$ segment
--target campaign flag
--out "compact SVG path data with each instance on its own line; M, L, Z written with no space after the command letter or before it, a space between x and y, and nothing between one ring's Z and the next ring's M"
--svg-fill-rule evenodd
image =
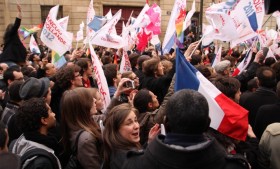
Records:
M41 35L40 37L42 42L51 49L55 51L61 56L67 51L71 48L72 44L73 36L69 36L71 35L61 27L56 19L57 15L57 10L58 12L59 4L51 9L48 15L41 33Z
M29 44L30 50L33 54L34 53L40 54L41 53L39 49L38 44L37 44L33 35L31 35L30 42Z
M212 64L213 69L215 65L221 61L221 57L222 47L221 45L217 52L214 60Z
M124 44L123 42L123 38L120 36L114 33L115 26L121 17L121 13L122 11L121 9L113 16L114 17L110 20L100 29L92 36L90 38L90 43L93 44L110 48L114 48L117 49L122 48Z
M69 20L69 16L66 16L66 17L59 19L58 22L62 29L64 29L66 32L67 30Z
M172 48L175 42L176 32L176 30L175 21L181 9L185 9L186 7L186 1L184 0L175 0L175 2L171 13L171 17L170 17L166 32L163 42L162 46L163 54L169 53L170 49Z
M222 93L209 81L186 60L184 56L178 48L176 54L176 70L175 91L183 89L191 89L195 90L199 92L207 99L209 107L209 117L211 118L211 122L210 127L211 127L226 135L238 140L245 140L247 135L248 125L248 111L227 97Z
M185 31L191 24L191 19L196 10L195 7L195 0L194 0L192 6L191 10L188 12L183 24L183 31Z
M120 68L120 72L121 74L127 71L131 71L132 70L129 58L127 52L128 51L123 51L123 55L121 61Z
M86 21L87 25L93 20L93 19L95 15L95 11L93 7L93 0L91 0L88 8L87 15L87 23ZM88 27L86 29L86 36L89 37L93 32L93 30Z
M51 61L58 70L61 66L62 66L67 62L64 56L60 56L59 54L52 50L52 60Z
M111 8L105 16L106 19L108 20L112 19L113 16L112 15Z
M278 31L280 28L280 12L278 11L276 11L271 15L276 18L277 25L278 27Z
M252 50L250 50L252 49L248 50L244 58L237 67L232 74L233 78L234 77L242 73L248 66L251 61L252 57Z
M80 23L80 28L78 32L77 31L76 40L77 42L83 39L83 34L84 22L82 21L81 25Z
M152 7L150 7L148 11L145 13L148 15L150 22L146 27L147 30L153 32L153 35L159 35L161 32L161 9L155 2Z
M151 40L152 36L152 33L151 32L147 33L144 29L141 29L141 30L137 35L138 40L137 41L136 46L137 44L137 49L140 51L144 51L147 45L149 40Z
M134 21L133 26L135 28L139 28L139 26L143 20L144 18L144 16L146 12L149 8L149 5L146 3L141 11L137 17Z
M94 16L93 20L88 24L88 28L89 27L96 32L102 27L104 26L107 21L106 17L102 16Z
M96 80L102 99L104 103L104 110L106 110L106 109L110 103L111 100L110 97L108 85L105 77L104 72L101 65L100 61L93 48L91 44L89 44L90 48L91 57L93 66L93 72L94 70Z

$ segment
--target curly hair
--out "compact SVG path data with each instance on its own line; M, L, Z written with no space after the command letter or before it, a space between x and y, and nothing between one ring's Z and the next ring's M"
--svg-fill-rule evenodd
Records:
M71 80L74 80L75 76L75 72L80 72L81 68L77 65L73 65L69 66L66 66L62 68L57 72L56 77L56 82L59 87L63 89L69 89L71 86L72 85Z
M48 110L49 110L44 99L45 98L31 98L31 99L24 101L21 105L18 110L18 112L16 115L16 121L23 133L25 132L29 132L38 131L42 125L41 120L41 118L46 118L50 115L48 115Z

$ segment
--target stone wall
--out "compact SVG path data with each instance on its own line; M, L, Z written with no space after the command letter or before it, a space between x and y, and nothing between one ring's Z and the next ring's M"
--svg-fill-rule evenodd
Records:
M80 22L86 20L86 16L87 10L90 0L23 0L25 1L20 1L22 4L23 17L22 22L22 26L29 28L33 26L38 25L41 21L41 10L40 5L55 5L59 4L63 6L63 16L70 16L68 31L75 33L78 31ZM8 24L13 22L17 14L16 4L16 0L0 0L0 43L3 43L3 36L5 28ZM103 15L103 5L129 6L136 6L140 7L144 6L145 0L94 0L94 8L97 15ZM155 2L161 7L162 11L162 33L159 39L163 39L174 2L174 0L157 0L151 1L148 2L151 4ZM272 28L276 28L276 22L274 17L271 17L268 21L264 27ZM204 10L208 7L213 0L204 0L203 6ZM193 0L187 0L187 10L190 10ZM196 11L199 12L200 6L200 0L196 0ZM205 15L203 13L203 22L206 23ZM269 16L265 16L264 22L266 21ZM25 43L29 42L28 38Z

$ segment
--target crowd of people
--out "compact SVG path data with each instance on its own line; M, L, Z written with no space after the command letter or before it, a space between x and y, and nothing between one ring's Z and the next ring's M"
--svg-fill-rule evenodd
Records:
M66 63L58 69L51 62L51 50L41 44L41 54L29 52L23 45L17 32L21 22L21 8L18 4L19 14L14 23L8 26L4 36L4 46L0 56L0 109L0 168L41 168L54 169L69 168L98 169L119 169L180 168L219 169L230 168L275 169L280 168L279 158L280 120L280 108L279 104L280 90L280 62L276 57L266 57L265 51L269 46L265 46L259 50L255 47L251 47L253 54L251 62L246 70L232 78L233 71L246 55L236 48L231 52L222 50L222 60L213 67L210 65L215 57L214 48L210 49L208 53L196 48L199 42L191 41L183 52L186 59L224 94L229 98L249 111L249 120L248 135L245 141L237 140L225 135L210 127L209 106L205 97L197 91L186 89L175 92L174 87L175 79L185 77L176 77L176 52L173 48L168 54L162 55L152 46L148 46L143 53L133 49L128 52L132 70L119 74L119 65L123 51L96 46L95 50L100 60L109 89L111 100L109 106L105 108L94 74L91 58L86 52L86 47L74 49L65 53Z

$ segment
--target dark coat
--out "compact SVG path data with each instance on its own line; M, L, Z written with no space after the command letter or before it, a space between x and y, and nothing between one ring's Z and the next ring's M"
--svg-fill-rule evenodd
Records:
M18 35L18 30L21 24L21 19L17 18L16 18L15 22L8 36L10 37L8 41L6 42L4 42L4 47L3 52L0 56L0 62L11 61L16 63L21 62L25 62L27 56L27 52L26 49L22 43L19 36Z
M260 139L263 133L268 125L276 122L280 122L280 103L276 103L278 104L267 105L261 106L258 111L256 117L254 129L254 132L257 137L258 138Z
M272 90L267 88L261 87L260 87L253 93L249 93L245 95L241 95L240 100L240 105L249 111L249 123L253 128L254 129L255 124L255 120L257 112L260 107L264 105L277 103L278 99L276 93Z
M242 158L235 159L230 156L227 156L223 148L219 146L215 139L211 138L200 144L191 147L193 148L175 146L171 146L164 143L165 136L159 134L148 146L144 153L145 154L132 154L130 158L128 153L128 158L124 164L122 168L125 169L225 169L223 168L230 169L244 169L248 167L243 165L244 159Z

